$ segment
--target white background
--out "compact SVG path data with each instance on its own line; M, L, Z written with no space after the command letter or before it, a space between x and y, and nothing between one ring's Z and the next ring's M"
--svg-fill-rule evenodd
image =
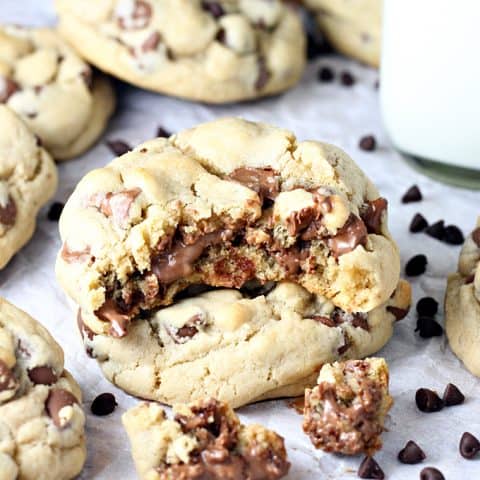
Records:
M422 234L408 234L408 225L414 213L421 211L431 223L441 218L458 225L466 233L474 227L480 194L444 186L419 175L408 167L397 153L393 152L381 124L377 92L374 87L378 72L337 57L325 57L310 64L302 82L287 94L263 101L223 107L197 105L123 86L119 90L119 108L102 140L83 157L60 166L60 186L55 199L64 202L80 178L89 170L107 163L113 156L104 143L104 139L123 139L133 145L153 137L159 124L173 132L220 116L237 115L253 120L265 121L293 130L300 139L320 139L339 145L355 159L389 200L390 228L400 246L403 265L413 254L424 253L429 257L427 273L413 281L415 301L425 295L434 296L442 306L446 275L455 269L460 248L445 245ZM434 465L441 469L447 479L480 479L480 460L466 461L458 454L458 443L463 432L468 431L480 437L480 381L470 375L452 354L443 337L424 341L414 333L415 313L411 314L397 325L393 340L382 352L391 367L391 391L395 401L384 437L384 449L375 456L389 479L402 480L418 479L422 466L402 466L396 459L397 453L410 438L422 446L428 456L423 465ZM65 350L67 365L81 385L87 414L88 458L81 479L128 479L136 478L127 440L119 420L122 412L136 402L104 380L96 363L85 355L76 330L75 317L54 278L54 260L60 245L56 223L47 221L45 208L40 214L39 225L33 239L0 275L0 293L39 320L48 328ZM302 417L287 407L284 399L250 406L240 410L241 418L248 422L257 421L276 430L285 437L292 468L288 479L353 479L361 458L348 459L315 451L301 429ZM29 25L55 24L55 16L49 1L31 0L0 0L0 21ZM413 402L416 388L427 387L441 391L449 381L457 384L468 398L464 405L429 414L420 413ZM343 87L337 81L332 84L317 83L315 75L319 65L329 65L338 72L348 68L359 80L352 89ZM88 414L91 401L96 395L106 391L114 392L119 403L117 411L106 419ZM414 183L419 185L426 199L422 203L402 205L399 198ZM372 153L359 151L357 144L360 137L372 133L379 141L379 149ZM443 307L438 320L443 323Z

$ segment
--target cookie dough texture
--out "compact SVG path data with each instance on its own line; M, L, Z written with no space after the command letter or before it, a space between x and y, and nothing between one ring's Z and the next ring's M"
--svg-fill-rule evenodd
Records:
M0 30L0 101L19 114L56 160L61 161L80 155L100 136L114 108L114 94L109 81L103 75L94 75L89 65L82 60L78 56L53 30L44 28L37 29L9 26L2 26Z
M322 32L333 47L341 53L356 59L371 66L378 68L380 63L381 37L381 24L382 4L381 0L306 0L306 5L315 12L318 24Z
M158 404L142 403L123 414L122 420L131 442L133 456L140 480L197 479L223 480L228 479L276 480L286 476L290 466L282 437L258 424L243 425L229 405L212 398L206 398L192 403L175 405L173 409L174 418L168 419L166 413Z
M372 354L382 348L392 335L394 323L408 312L411 294L409 283L401 281L387 303L366 314L348 314L339 310L326 300L312 295L296 284L280 283L270 293L253 298L245 297L238 291L229 289L212 291L180 301L174 305L159 311L151 317L133 323L128 335L121 339L95 334L80 321L80 327L87 352L96 359L106 377L123 390L140 398L155 400L169 405L210 396L229 403L235 408L251 402L272 398L303 395L305 387L314 385L322 364L340 359L361 358Z
M460 254L457 273L450 275L448 279L445 302L446 332L451 349L461 359L468 370L475 375L480 377L480 357L479 353L480 345L480 270L479 266L480 256L480 219L478 219L476 229L467 237Z
M124 336L130 321L142 313L172 303L175 296L189 285L203 283L218 287L239 288L252 279L261 282L288 280L301 284L312 293L324 296L341 309L351 312L369 312L387 301L397 285L400 271L398 250L387 229L386 202L363 173L345 153L332 145L311 141L299 143L290 131L237 119L221 119L183 132L168 139L157 139L143 144L103 168L92 171L81 180L66 205L60 220L60 229L63 246L57 260L57 274L60 284L82 309L85 323L95 332Z
M225 0L211 1L189 0L89 0L57 0L56 5L59 16L59 31L83 57L99 68L121 79L141 87L166 94L204 102L221 103L252 99L281 92L297 83L305 67L305 36L300 19L295 11L278 0Z
M71 376L64 368L64 358L62 349L42 326L28 315L0 297L0 480L64 480L74 478L82 469L86 456L84 428L85 416L80 406L81 393L77 384Z
M57 169L51 157L43 148L39 146L37 140L24 123L15 113L6 106L0 105L0 268L4 267L16 252L20 250L32 236L35 229L37 214L39 210L53 195L57 186Z

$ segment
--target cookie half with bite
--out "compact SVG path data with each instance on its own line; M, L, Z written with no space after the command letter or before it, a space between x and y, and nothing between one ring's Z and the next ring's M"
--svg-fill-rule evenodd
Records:
M384 430L385 418L394 401L388 391L389 377L388 367L383 358L367 358L363 360L351 360L324 365L320 372L317 386L306 390L303 428L315 447L330 452L352 455L363 453L371 455L382 447L381 436Z
M57 186L57 169L52 159L45 149L40 146L37 139L19 116L6 106L0 104L0 268L4 267L17 252L28 242L34 233L38 211L55 193Z
M476 376L480 376L480 357L478 353L480 346L480 269L479 265L480 259L480 218L476 227L466 239L459 257L457 273L451 274L448 278L445 302L445 327L447 336L451 349L462 361L467 369Z
M146 142L102 168L92 171L81 180L64 208L60 221L60 229L63 245L58 257L56 270L60 284L81 308L84 322L92 331L121 337L127 334L130 323L172 303L189 285L202 284L214 287L240 288L252 281L260 283L287 281L297 283L313 294L322 296L345 312L369 312L388 301L399 281L400 264L398 250L387 229L387 202L353 161L341 150L331 145L314 141L298 142L291 132L263 124L231 118L207 123L173 136Z
M36 480L40 478L47 478L53 480L61 480L75 478L82 469L86 456L84 425L85 417L81 407L81 392L76 382L64 367L63 351L44 327L28 315L0 297L0 477L6 480L15 479Z
M166 94L204 102L221 103L252 99L281 92L297 83L302 75L305 64L305 36L299 16L292 7L284 4L279 0L218 0L214 1L186 0L84 0L81 4L74 0L57 0L56 5L59 18L59 30L81 55L98 68L137 86Z
M110 116L113 112L115 103L114 93L110 83L104 76L94 73L89 65L80 58L61 38L54 30L45 28L28 28L13 26L1 26L0 31L0 101L21 116L32 132L36 134L43 145L58 162L80 155L94 143L103 131Z
M290 466L282 437L260 425L243 425L228 404L212 398L205 398L189 404L174 405L174 419L168 419L166 413L159 405L152 403L142 403L126 412L122 418L130 440L133 456L139 477L146 480L193 479L207 479L214 480L237 479L276 480L287 475Z
M149 317L133 322L128 335L122 338L93 332L83 321L80 312L79 325L86 350L99 364L106 378L125 391L138 397L158 401L170 405L210 396L229 403L234 408L260 400L303 395L305 387L313 387L322 364L343 359L364 357L379 351L391 337L395 322L406 315L410 302L410 286L401 280L392 297L383 305L368 313L346 313L323 297L313 295L303 288L293 283L280 283L269 291L266 287L212 290L179 300L172 306L161 309Z

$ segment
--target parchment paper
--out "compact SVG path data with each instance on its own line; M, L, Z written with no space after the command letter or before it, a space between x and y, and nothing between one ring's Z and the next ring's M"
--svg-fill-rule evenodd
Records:
M390 202L390 228L401 249L403 266L413 254L425 253L429 261L427 273L412 281L415 301L426 295L434 296L442 306L447 273L455 270L459 248L445 245L423 234L408 234L408 225L414 213L421 211L431 223L441 218L458 225L467 233L473 228L479 209L480 194L453 188L432 181L410 169L392 148L381 125L378 102L378 91L373 88L378 72L339 57L325 57L311 63L301 84L286 94L267 100L223 107L205 106L150 93L120 84L118 110L107 131L96 147L80 158L60 165L60 187L54 199L64 203L80 178L87 172L110 161L113 155L105 145L105 139L122 139L133 145L153 137L159 124L173 132L222 116L238 115L250 119L268 122L293 130L300 139L322 139L344 148L360 165ZM387 358L391 371L391 391L395 401L384 437L384 449L375 456L389 479L402 480L418 479L424 465L436 465L448 479L480 479L480 459L469 461L463 459L458 452L459 439L465 430L480 437L480 382L466 371L447 346L445 337L423 340L414 333L415 315L412 311L408 317L397 324L393 340L379 353ZM74 314L54 276L55 257L60 245L57 223L47 221L45 208L41 213L35 237L0 274L0 294L31 314L46 326L65 350L66 364L82 387L87 415L88 460L80 479L134 479L135 473L126 436L120 422L121 414L137 402L104 380L96 362L85 355L77 331ZM267 402L239 409L243 421L261 423L275 430L285 437L292 468L288 479L354 479L361 457L345 458L316 451L301 430L302 417L280 400ZM29 0L0 0L0 21L29 25L54 25L55 17L51 1ZM448 382L456 383L468 398L464 405L429 414L418 412L414 402L415 389L422 387L437 389L441 393ZM330 65L337 73L346 68L354 74L358 81L353 88L342 87L337 80L332 84L318 84L315 75L319 65ZM105 419L89 414L90 403L96 395L106 391L114 392L119 404L117 410ZM412 438L425 450L427 457L423 465L405 466L396 461L397 452ZM425 197L423 203L402 205L399 198L414 183L419 185ZM360 136L375 134L380 148L374 153L363 152L357 147ZM443 323L443 307L437 319Z

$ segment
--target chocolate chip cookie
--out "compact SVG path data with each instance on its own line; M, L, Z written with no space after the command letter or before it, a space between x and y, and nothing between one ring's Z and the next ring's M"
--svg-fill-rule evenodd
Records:
M38 144L38 140L19 117L6 106L0 105L0 268L4 267L16 252L20 250L31 238L35 229L37 213L55 192L57 185L57 169L50 155Z
M345 0L306 0L306 5L315 12L318 24L323 34L332 46L341 53L378 68L380 63L381 35L381 22L382 4L381 0L357 0L353 1Z
M351 360L324 365L320 372L317 386L306 390L303 429L309 436L314 446L323 450L348 455L355 455L361 453L372 455L383 446L380 436L383 432L385 417L394 402L388 391L389 377L388 366L383 358L368 358L364 360Z
M267 125L231 118L207 123L165 139L161 138L143 144L103 168L92 171L83 178L65 206L59 223L63 245L57 260L57 276L62 287L81 307L85 322L92 331L120 337L126 335L130 322L160 307L170 305L189 285L204 284L216 287L240 288L252 280L262 284L287 280L301 285L312 293L323 296L345 312L369 312L388 300L398 283L400 267L398 251L387 229L387 202L363 173L343 151L331 145L312 141L299 143L291 132Z
M85 417L80 405L81 393L77 384L64 367L63 351L46 329L28 315L0 297L0 479L5 480L23 479L28 480L48 479L53 480L64 480L74 478L80 473L86 458L84 427Z
M214 290L177 301L175 305L162 309L147 318L133 322L128 335L119 339L105 334L96 334L79 318L79 325L88 354L97 360L105 376L120 388L136 396L169 404L189 401L207 396L213 396L236 407L263 399L303 395L305 386L314 386L321 365L338 359L359 358L370 355L382 348L391 336L395 322L407 314L410 302L410 285L402 280L387 303L368 313L346 313L322 297L313 295L294 283L280 283L269 292L269 286L247 286L240 291L229 289Z
M480 257L480 218L476 227L466 239L461 251L458 264L458 272L449 276L447 286L445 302L445 320L446 333L452 350L463 362L467 369L475 375L480 377L480 357L478 353L480 346L480 269L479 265Z
M151 403L143 403L129 410L122 417L123 423L128 433L139 478L147 480L194 479L224 480L229 479L276 480L286 476L290 466L282 437L258 424L243 425L229 405L212 398L206 398L190 404L174 406L174 419L168 419L165 412L159 405Z
M305 36L301 22L293 8L287 7L279 0L110 0L99 2L95 0L57 0L56 5L60 20L59 31L84 57L99 68L135 85L166 94L204 102L221 103L252 99L280 92L297 83L303 71L305 63Z
M32 131L56 160L65 160L80 154L92 144L103 131L114 107L114 94L109 82L106 78L100 75L94 75L89 65L79 58L75 52L63 42L52 29L33 29L3 25L0 29L0 101L19 114Z

